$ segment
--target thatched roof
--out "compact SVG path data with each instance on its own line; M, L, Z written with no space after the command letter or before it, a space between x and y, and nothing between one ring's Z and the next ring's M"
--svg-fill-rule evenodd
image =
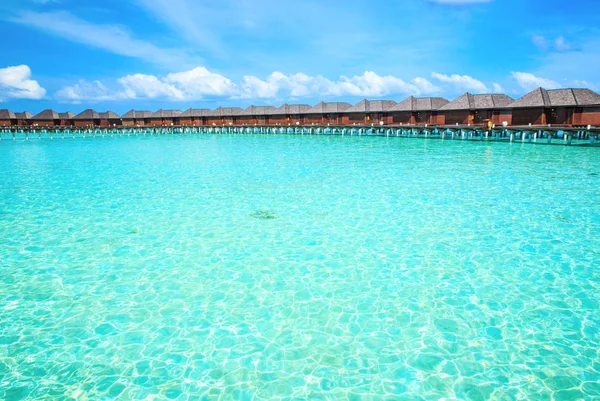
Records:
M100 117L100 119L104 119L108 120L113 119L120 119L121 117L115 113L111 111L106 111L108 112L102 112L98 113Z
M73 119L75 115L73 112L65 112L63 113L59 113L59 118L62 119Z
M23 112L15 112L15 115L17 119L31 119L33 116L34 115L30 112L27 111Z
M364 98L363 100L351 107L345 110L344 109L344 113L359 113L380 112L387 111L394 107L397 103L395 101L387 100L378 100L370 101Z
M538 88L510 104L511 108L551 107L564 106L578 107L585 106L593 106L600 105L600 95L589 89L561 89L547 90L542 88Z
M32 120L41 120L45 121L50 120L58 120L60 119L59 115L56 111L49 109L47 109L31 117Z
M150 118L174 118L179 117L182 113L181 111L177 110L165 110L161 109L152 114Z
M276 108L272 106L254 106L252 105L241 111L238 115L252 116L261 115L271 115L275 113Z
M451 102L440 108L440 110L473 110L496 109L501 109L506 108L515 100L503 94L478 94L474 95L467 92Z
M390 111L401 111L405 112L424 111L434 111L439 109L450 102L447 99L439 97L434 97L416 98L412 96L394 106Z
M231 108L218 107L217 109L211 111L207 114L208 116L229 117L238 115L244 110L242 109L237 107Z
M341 113L353 106L346 102L335 102L329 103L321 102L305 112L308 114L318 114L337 113Z
M90 120L99 119L100 117L98 113L94 110L90 109L87 109L73 117L74 120Z
M283 104L283 105L277 108L273 113L273 115L297 115L306 113L312 106L305 104L295 104L291 105L287 104Z
M209 115L211 111L210 109L195 109L191 108L186 110L178 117L201 117Z
M11 111L7 109L1 109L0 112L0 119L15 119L17 118L15 114Z
M124 119L142 119L149 118L154 114L150 111L141 111L131 110L121 117Z

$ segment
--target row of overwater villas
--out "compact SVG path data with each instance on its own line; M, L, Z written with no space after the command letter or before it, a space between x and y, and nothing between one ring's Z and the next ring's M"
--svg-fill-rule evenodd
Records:
M19 113L0 109L0 126L32 126L36 127L57 126L65 127L164 126L278 125L465 125L503 124L516 126L537 125L578 126L600 126L600 94L588 89L562 89L548 90L539 88L516 100L504 94L465 94L452 101L437 97L420 98L410 97L399 103L391 100L363 100L354 105L344 102L320 103L315 106L300 104L289 105L285 104L277 108L272 106L251 106L247 108L219 107L215 110L203 109L189 109L183 112L176 110L160 110L156 112L132 110L122 116L112 112L99 112L89 109L77 115L70 112L58 113L53 110L45 110L36 115L26 112Z

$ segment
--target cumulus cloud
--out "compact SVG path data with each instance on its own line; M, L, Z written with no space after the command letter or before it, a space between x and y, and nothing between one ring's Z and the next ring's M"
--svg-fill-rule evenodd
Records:
M546 89L554 89L562 87L558 82L548 79L535 76L534 74L522 72L512 72L511 76L521 88L530 91L539 87L542 87Z
M467 75L461 75L455 74L449 75L432 72L432 77L442 82L450 84L454 86L458 90L462 91L466 91L478 93L484 93L489 91L486 85L481 81Z
M91 82L81 81L74 85L66 87L57 92L57 98L64 100L78 102L82 101L132 99L161 99L177 101L187 101L217 98L240 99L281 99L317 96L354 96L377 97L391 95L421 95L437 93L440 89L425 78L418 78L408 81L392 76L382 76L370 71L351 77L342 76L337 80L330 80L321 76L311 76L301 73L287 75L280 72L273 72L264 79L253 76L246 76L238 83L218 73L214 73L203 67L197 67L192 70L169 74L163 77L144 74L127 75L117 80L112 92L107 89L107 85L97 81Z
M40 99L44 97L46 93L45 89L41 87L37 81L31 79L31 69L26 65L21 65L2 68L0 68L0 99L7 98L32 99Z

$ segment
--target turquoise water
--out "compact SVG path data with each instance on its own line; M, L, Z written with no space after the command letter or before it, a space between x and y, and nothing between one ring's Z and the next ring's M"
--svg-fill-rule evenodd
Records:
M265 136L204 136L6 141L0 144L0 400L64 400L200 400L600 400L600 150L591 148L371 137Z

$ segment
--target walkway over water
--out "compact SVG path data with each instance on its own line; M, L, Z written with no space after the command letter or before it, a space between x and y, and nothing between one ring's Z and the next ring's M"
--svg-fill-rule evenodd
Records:
M496 141L591 146L595 146L600 132L598 128L583 129L550 127L545 128L535 127L503 127L488 129L470 126L431 127L417 126L390 127L384 126L312 126L243 126L159 127L152 128L130 127L96 128L65 128L57 127L37 128L10 128L0 130L0 140L15 140L67 138L77 138L117 136L174 135L197 134L258 134L275 135L279 134L298 135L328 135L373 136L446 139L477 141Z

